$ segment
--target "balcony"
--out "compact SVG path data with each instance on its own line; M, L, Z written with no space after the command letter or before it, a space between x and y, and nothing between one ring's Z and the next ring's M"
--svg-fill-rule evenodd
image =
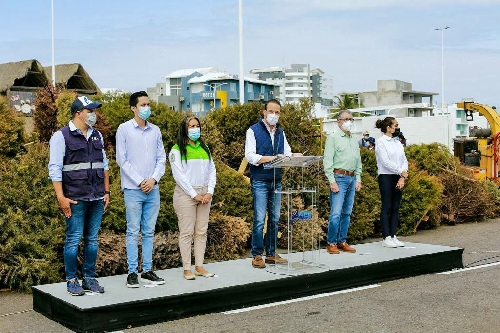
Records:
M297 86L285 87L285 91L308 91L311 89L306 85L302 87Z

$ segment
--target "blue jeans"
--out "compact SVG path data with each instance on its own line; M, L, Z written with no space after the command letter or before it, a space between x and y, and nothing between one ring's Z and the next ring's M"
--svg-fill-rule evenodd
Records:
M93 201L77 201L77 204L71 204L71 211L72 214L70 218L66 218L66 237L64 247L64 261L66 280L77 278L78 260L78 251L80 241L83 235L84 243L84 249L82 273L84 278L92 278L96 276L95 265L97 257L98 247L98 234L100 227L104 210L104 200L95 200Z
M329 218L329 222L327 236L327 242L330 244L338 244L346 241L355 195L356 177L347 175L335 174L335 179L339 188L339 192L333 193L330 189L330 204L331 208Z
M124 189L124 199L126 210L127 229L126 232L126 245L127 255L128 273L138 273L138 241L139 231L141 231L142 237L142 271L147 272L152 270L152 255L153 251L155 227L160 207L160 196L159 189L157 188L152 190L148 195L137 189Z
M280 213L281 199L281 193L275 193L275 190L281 191L282 186L281 182L265 181L252 181L251 187L253 198L253 205L254 215L252 231L252 247L251 252L252 256L262 255L265 247L266 252L266 256L272 256L275 254L277 233ZM266 213L267 210L268 216L267 231L265 237L263 235L263 231Z

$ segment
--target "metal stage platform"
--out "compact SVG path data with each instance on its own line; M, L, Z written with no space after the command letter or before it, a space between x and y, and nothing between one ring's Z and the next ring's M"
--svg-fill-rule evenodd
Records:
M204 268L217 274L212 278L198 277L193 281L184 280L182 268L156 271L157 275L165 279L166 284L159 286L144 286L141 282L141 288L126 288L126 275L113 276L98 278L107 291L103 294L89 295L77 297L68 295L65 282L33 287L33 310L77 332L94 332L111 331L203 314L224 311L322 293L335 291L395 279L462 268L462 248L416 243L408 243L402 248L383 248L380 242L355 245L357 253L328 254L324 249L304 253L300 252L290 254L288 258L291 264L277 267L269 265L264 269L252 268L251 258L206 264ZM308 261L310 257L314 257L314 261ZM320 263L311 266L311 262Z

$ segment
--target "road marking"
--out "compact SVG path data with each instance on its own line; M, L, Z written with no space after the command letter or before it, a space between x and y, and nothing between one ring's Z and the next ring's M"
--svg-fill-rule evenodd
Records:
M24 310L11 313L4 314L0 315L0 318L3 317L19 314L27 313L28 312L33 311L33 309L26 309L28 310Z
M437 273L435 274L443 275L447 275L462 272L472 270L489 267L500 265L500 262L496 262L494 263L479 265L475 266L466 268L453 270L451 271Z
M226 311L222 314L235 314L245 312L277 306L287 304L315 299L335 295L365 290L375 288L381 286L378 284L373 284L366 286L348 289L343 290L334 292L315 295L294 299L272 303L255 306L245 308L241 309Z

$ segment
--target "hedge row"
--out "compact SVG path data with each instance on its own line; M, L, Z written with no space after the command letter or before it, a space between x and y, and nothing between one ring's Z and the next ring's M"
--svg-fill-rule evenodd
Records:
M36 132L28 138L22 134L22 121L9 110L5 101L0 98L0 115L9 120L0 124L0 144L8 148L0 152L0 287L7 286L14 289L27 290L34 284L57 282L63 279L62 250L64 238L64 218L57 204L47 170L49 148L47 142L53 132L68 121L70 104L75 95L72 91L47 87L37 92L37 108L34 115ZM410 234L421 228L435 228L442 222L458 223L498 216L500 193L494 183L471 180L467 171L442 145L411 145L405 149L411 165L409 179L402 196L400 234ZM244 139L247 128L262 116L262 107L257 104L231 106L212 112L202 120L203 134L213 154L217 169L217 185L212 206L208 235L207 260L226 260L240 257L247 252L253 214L251 193L247 178L237 172L244 154ZM103 103L97 127L106 139L108 156L110 160L111 203L103 219L97 272L101 275L126 273L126 260L124 242L126 224L123 197L120 187L119 171L114 158L114 137L118 125L132 116L128 103L128 95L119 96L103 95L95 98ZM317 192L314 202L306 196L294 200L291 208L314 212L312 221L296 222L293 227L293 249L323 246L328 222L329 208L329 188L320 162L304 169L289 169L285 170L284 188L316 187ZM362 150L363 172L362 179L363 187L356 195L348 241L353 243L380 234L380 197L376 176L377 169L374 152ZM177 219L173 209L172 198L175 185L167 162L166 172L160 183L162 206L157 222L155 244L155 264L157 269L180 266L180 258L177 246ZM299 105L285 105L280 118L293 152L309 151L309 155L321 155L324 138L318 134L318 121L311 118L311 103L305 102ZM153 103L152 122L160 126L167 151L173 144L177 127L185 115L171 110L166 105ZM288 242L288 227L286 218L281 218L279 246L287 247ZM35 138L37 142L23 146ZM282 207L286 217L285 202Z

